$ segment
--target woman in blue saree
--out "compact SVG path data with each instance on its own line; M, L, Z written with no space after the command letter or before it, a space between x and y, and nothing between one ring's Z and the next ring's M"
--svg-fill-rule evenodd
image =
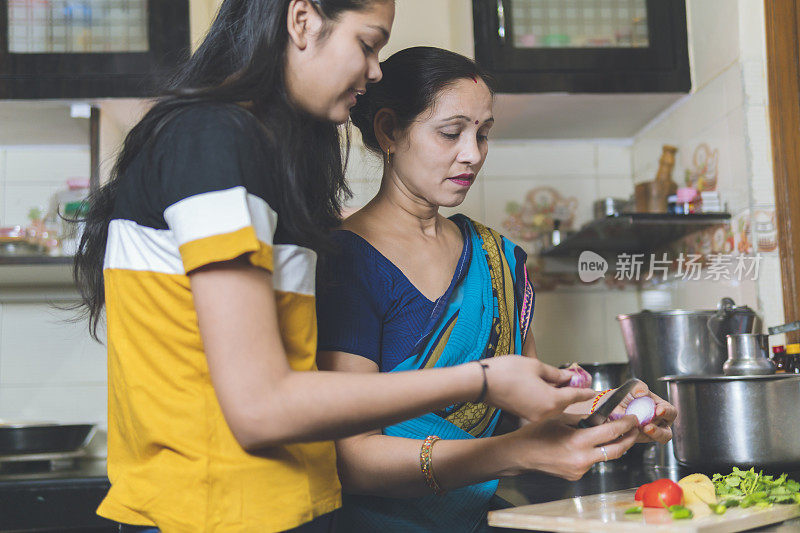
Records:
M384 175L379 194L362 209L347 219L333 237L340 251L326 259L318 274L319 363L320 369L371 372L398 372L450 366L510 354L537 357L530 330L535 297L525 269L526 256L523 250L491 229L464 216L442 217L438 209L461 204L488 154L487 136L492 124L492 93L474 61L436 48L417 47L398 52L382 64L384 79L369 88L350 114L367 147L384 155ZM675 409L656 396L658 418L640 431L629 417L593 429L574 429L575 415L565 415L502 435L494 435L502 413L477 399L337 442L339 474L346 496L336 523L340 531L481 531L499 477L535 470L577 480L593 463L621 456L638 439L668 440ZM587 405L574 404L573 411L586 413ZM650 394L643 385L638 394Z

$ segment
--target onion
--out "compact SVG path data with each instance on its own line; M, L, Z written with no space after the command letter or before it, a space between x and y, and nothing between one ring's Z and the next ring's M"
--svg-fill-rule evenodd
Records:
M580 388L590 388L592 383L592 378L590 374L580 367L577 363L574 363L566 369L574 374L571 378L568 385L569 387Z
M639 421L640 426L644 426L652 421L655 416L655 401L648 396L642 396L633 399L627 407L624 415L635 415Z

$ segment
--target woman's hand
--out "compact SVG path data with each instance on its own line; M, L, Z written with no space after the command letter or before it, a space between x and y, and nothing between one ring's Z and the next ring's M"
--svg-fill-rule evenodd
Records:
M639 434L636 442L656 442L664 444L672 439L672 432L671 427L677 416L677 411L675 407L652 392L645 383L640 381L613 412L612 417L624 415L626 408L635 397L648 396L655 401L655 415L652 421L644 426L639 428Z
M540 471L572 481L580 479L594 463L620 458L635 443L639 434L637 429L638 421L634 416L626 416L618 420L587 429L578 429L574 427L583 415L565 414L538 425L526 425L515 431L498 438L505 439L505 454L516 462L516 474L531 471Z
M547 419L561 415L566 407L574 403L589 400L596 394L594 390L565 387L572 375L570 371L555 368L536 359L514 355L507 355L481 360L488 365L486 372L488 386L486 399L487 403L520 416L533 423L539 423Z

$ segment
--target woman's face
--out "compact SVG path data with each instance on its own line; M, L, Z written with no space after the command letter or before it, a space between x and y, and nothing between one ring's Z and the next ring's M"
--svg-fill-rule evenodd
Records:
M294 103L316 118L342 124L348 120L350 109L355 105L357 95L365 92L367 84L379 81L382 76L379 64L378 53L388 40L394 17L394 0L376 0L360 11L344 11L335 22L331 22L326 34L321 34L325 22L316 11L309 10L305 21L306 41L298 40L292 33L292 10L290 6L289 21L291 39L287 56L287 87Z
M396 145L389 149L393 152L391 166L401 187L417 201L431 206L452 207L462 203L482 166L488 153L488 133L494 122L492 115L493 97L487 86L482 80L460 79L441 91L436 98L434 106L418 117L398 139Z

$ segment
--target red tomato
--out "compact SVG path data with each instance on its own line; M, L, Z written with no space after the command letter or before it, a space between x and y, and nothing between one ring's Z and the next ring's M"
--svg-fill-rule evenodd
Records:
M635 501L642 501L644 492L649 485L650 484L644 484L637 489L635 493Z
M664 478L655 481L647 485L642 495L642 503L644 507L657 508L665 508L674 505L681 505L683 501L683 492L681 487L676 483L669 479Z

